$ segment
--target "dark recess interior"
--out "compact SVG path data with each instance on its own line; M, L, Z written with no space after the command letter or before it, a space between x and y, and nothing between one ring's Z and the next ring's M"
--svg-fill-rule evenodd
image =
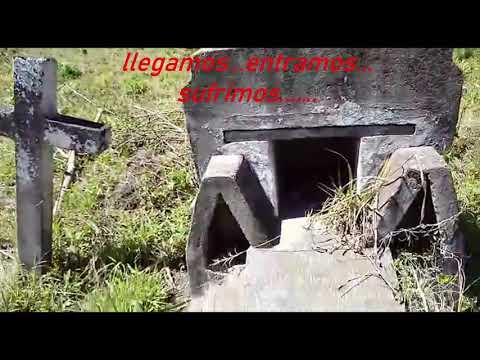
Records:
M209 239L207 253L208 264L211 264L216 260L224 258L232 254L238 253L248 249L249 244L236 220L233 216L228 206L221 195L218 195L217 202L209 229L208 234ZM246 260L246 253L245 253L236 257L226 265L231 266L239 264L244 264ZM214 268L210 266L210 270L220 270L224 267L221 265Z
M275 163L278 183L279 215L281 219L300 217L304 216L308 210L319 210L329 195L320 189L319 182L332 188L333 184L344 185L350 181L348 166L350 166L354 179L356 174L359 140L358 138L315 138L311 139L280 140L274 142ZM347 159L348 163L340 156L326 149L337 152Z
M426 197L424 196L425 192L423 190L419 192L417 196L405 215L403 219L398 225L396 230L401 229L410 229L422 224L427 225L437 223L430 190L430 186L427 186L427 190ZM400 253L405 250L420 254L428 250L431 244L431 237L427 234L425 235L415 234L408 237L404 234L400 233L392 239L390 246L393 258L397 258ZM422 216L422 208L423 210L423 219Z

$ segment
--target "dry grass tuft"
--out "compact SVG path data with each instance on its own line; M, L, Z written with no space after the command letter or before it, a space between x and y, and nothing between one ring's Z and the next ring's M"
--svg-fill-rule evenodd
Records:
M446 233L444 229L451 226L451 221L458 221L458 215L435 224L420 224L414 227L393 231L384 238L380 247L376 234L375 216L377 211L377 199L380 188L386 184L385 175L388 170L385 166L377 178L373 179L361 192L357 191L355 179L351 178L349 182L343 186L334 185L330 187L323 184L319 185L330 197L319 212L310 214L309 219L310 226L326 224L338 235L339 242L335 249L349 250L362 254L366 248L374 247L375 256L377 260L386 246L398 247L400 250L393 264L397 274L399 289L396 295L406 304L409 311L447 312L466 311L473 311L476 307L476 299L466 296L465 277L461 261L452 254L447 253L444 246ZM442 261L447 258L458 262L458 275L446 275L442 270ZM420 239L426 239L429 246L420 253L413 249L412 244Z

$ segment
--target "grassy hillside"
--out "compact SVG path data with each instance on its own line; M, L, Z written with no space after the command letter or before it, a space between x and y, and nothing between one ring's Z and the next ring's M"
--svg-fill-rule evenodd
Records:
M46 277L39 280L29 276L0 276L0 310L19 311L131 310L158 311L168 309L175 289L170 270L180 269L184 263L184 248L189 225L189 210L196 187L191 166L183 115L176 95L189 78L186 72L172 72L155 77L121 72L123 61L129 49L7 49L0 52L0 104L12 103L12 58L16 55L47 56L55 57L59 65L58 104L61 113L94 120L100 108L104 109L100 120L112 127L113 143L110 149L97 157L77 156L74 182L62 201L61 208L54 220L54 248L53 271ZM14 251L15 231L14 181L15 175L13 141L2 138L0 142L0 238L1 260L9 260ZM62 182L67 159L59 152L55 152L55 200ZM155 56L180 56L181 49L143 49Z
M475 296L480 298L480 280L476 282L480 277L480 49L456 49L454 59L464 74L464 88L456 139L450 149L445 156L450 166L462 212L462 228L466 236L472 258L467 269L467 275L471 293Z
M197 186L193 173L180 103L176 101L179 90L186 83L188 74L181 72L164 73L157 77L142 74L122 73L121 68L126 54L130 49L1 49L0 54L0 104L12 103L12 58L16 55L51 56L59 62L58 103L60 112L93 120L103 108L101 121L111 125L113 132L113 144L109 150L97 157L77 156L74 182L63 199L60 211L54 219L54 255L52 272L40 279L17 271L15 259L15 212L14 194L15 174L13 142L0 137L0 311L167 311L179 308L173 298L179 286L174 274L184 269L184 248L189 225L189 210ZM456 50L455 59L465 75L465 92L462 102L461 120L454 146L446 155L453 172L458 194L464 214L463 219L473 252L480 257L480 163L480 69L480 50ZM58 150L55 154L55 200L62 181L67 159ZM187 56L194 50L176 49L143 49L155 56Z

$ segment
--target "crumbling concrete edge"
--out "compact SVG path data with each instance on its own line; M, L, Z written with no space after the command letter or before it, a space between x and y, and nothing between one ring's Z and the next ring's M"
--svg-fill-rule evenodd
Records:
M378 213L385 218L379 220L377 230L379 236L395 230L402 217L406 212L418 193L418 178L408 186L407 181L417 177L417 172L425 175L426 186L430 187L430 192L437 224L442 223L442 227L445 238L444 249L445 254L443 267L446 274L457 274L465 265L466 255L466 242L458 222L459 209L455 190L450 170L442 156L432 146L421 146L398 149L390 156L389 163L395 168L390 174L389 179L395 178L402 174L403 178L390 194L385 195L388 191L384 191L384 199L379 203L387 205ZM393 217L397 214L397 221L390 221ZM408 174L416 174L409 178Z

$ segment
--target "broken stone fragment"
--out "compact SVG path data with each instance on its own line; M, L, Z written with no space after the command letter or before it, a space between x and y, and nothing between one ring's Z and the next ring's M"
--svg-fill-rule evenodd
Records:
M381 187L378 194L377 223L377 235L379 240L384 239L390 233L398 229L399 224L411 221L406 217L413 217L416 225L426 223L426 219L438 225L443 233L443 244L445 253L444 260L444 271L452 274L457 273L459 269L458 264L454 257L462 261L466 257L465 240L459 228L457 217L459 213L457 200L450 172L442 156L432 147L425 146L399 149L395 151L385 165L383 176L386 185ZM417 204L414 209L412 204Z
M387 166L395 168L389 170L384 179L385 183L379 190L378 194L377 213L377 237L380 242L391 232L395 230L406 214L413 202L417 197L422 188L422 185L420 172L412 169L405 171L405 167L401 164L389 161Z
M279 211L278 207L277 188L275 173L274 168L275 160L273 157L273 143L268 141L246 141L244 142L235 142L224 145L220 150L221 153L227 155L242 155L248 162L258 178L274 209L275 216L278 216Z

